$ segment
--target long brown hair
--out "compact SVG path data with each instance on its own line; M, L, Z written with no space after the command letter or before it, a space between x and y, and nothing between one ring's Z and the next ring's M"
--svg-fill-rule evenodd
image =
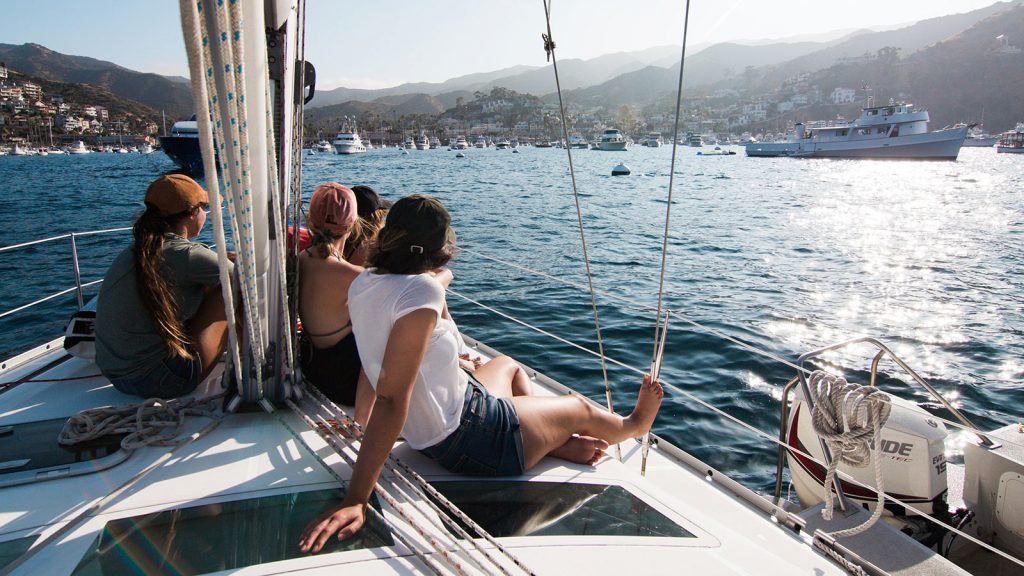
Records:
M156 207L147 204L147 209L136 221L133 228L134 244L134 262L136 270L136 282L137 292L142 304L150 314L157 330L171 354L185 358L191 358L192 354L189 350L190 339L178 317L178 304L175 299L171 284L166 276L163 249L165 236L183 219L191 215L195 208L170 216L162 216Z

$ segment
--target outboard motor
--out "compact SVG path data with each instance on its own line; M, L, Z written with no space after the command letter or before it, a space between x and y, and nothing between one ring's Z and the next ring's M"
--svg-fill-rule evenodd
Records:
M947 489L944 442L948 428L915 404L896 397L891 397L892 409L882 431L879 449L874 451L872 457L882 457L882 476L886 493L929 514L947 512L945 497ZM785 434L787 445L825 462L822 445L812 425L810 407L798 386ZM798 453L787 451L791 477L801 504L805 507L816 505L824 500L825 467ZM841 484L845 495L856 504L873 510L877 497L875 491L843 480ZM866 467L854 468L841 463L837 469L867 486L875 486L873 459ZM885 513L897 516L906 516L906 510L901 506L887 503Z

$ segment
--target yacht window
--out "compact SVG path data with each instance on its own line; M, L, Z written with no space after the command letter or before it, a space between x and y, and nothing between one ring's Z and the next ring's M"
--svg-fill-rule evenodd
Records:
M70 446L59 445L57 439L67 419L59 418L50 420L23 423L0 427L0 486L17 484L64 475L78 474L104 469L126 458L128 453L120 450L120 442L124 435L112 435Z
M3 542L0 542L0 572L27 551L38 537L34 535Z
M838 136L847 136L848 132L848 130L844 129L843 130L839 130L837 133Z
M592 536L696 537L673 521L620 486L572 483L505 481L453 481L434 483L437 489L485 530L495 537L584 535Z
M142 574L162 574L189 575L242 568L247 566L289 559L305 555L298 550L298 540L305 525L332 506L338 504L342 496L338 490L319 490L190 507L109 521L74 571L73 575L110 576ZM395 545L391 534L378 518L369 514L363 528L353 537L340 542L335 538L330 538L321 553L325 553ZM379 511L379 502L373 497L370 504Z

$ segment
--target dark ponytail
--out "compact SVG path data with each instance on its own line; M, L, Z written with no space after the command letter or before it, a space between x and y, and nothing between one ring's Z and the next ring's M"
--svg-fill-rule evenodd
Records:
M170 283L165 275L163 249L165 236L179 220L188 216L190 211L168 217L161 216L158 209L147 205L147 209L136 221L133 228L134 244L134 260L136 271L136 283L138 295L143 305L150 313L157 330L171 354L184 358L192 358L188 346L189 338L178 318L178 306Z

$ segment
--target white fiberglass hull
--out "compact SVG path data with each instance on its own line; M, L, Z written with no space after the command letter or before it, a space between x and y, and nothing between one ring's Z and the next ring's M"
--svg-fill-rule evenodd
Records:
M758 157L776 157L783 156L813 158L851 158L955 160L966 135L966 127L947 130L887 138L817 142L812 139L780 143L750 143L745 146L747 156Z
M334 147L337 154L345 155L362 153L366 151L366 147L361 144L335 144Z
M627 150L627 143L623 141L624 142L600 142L597 149L604 151L623 151Z

